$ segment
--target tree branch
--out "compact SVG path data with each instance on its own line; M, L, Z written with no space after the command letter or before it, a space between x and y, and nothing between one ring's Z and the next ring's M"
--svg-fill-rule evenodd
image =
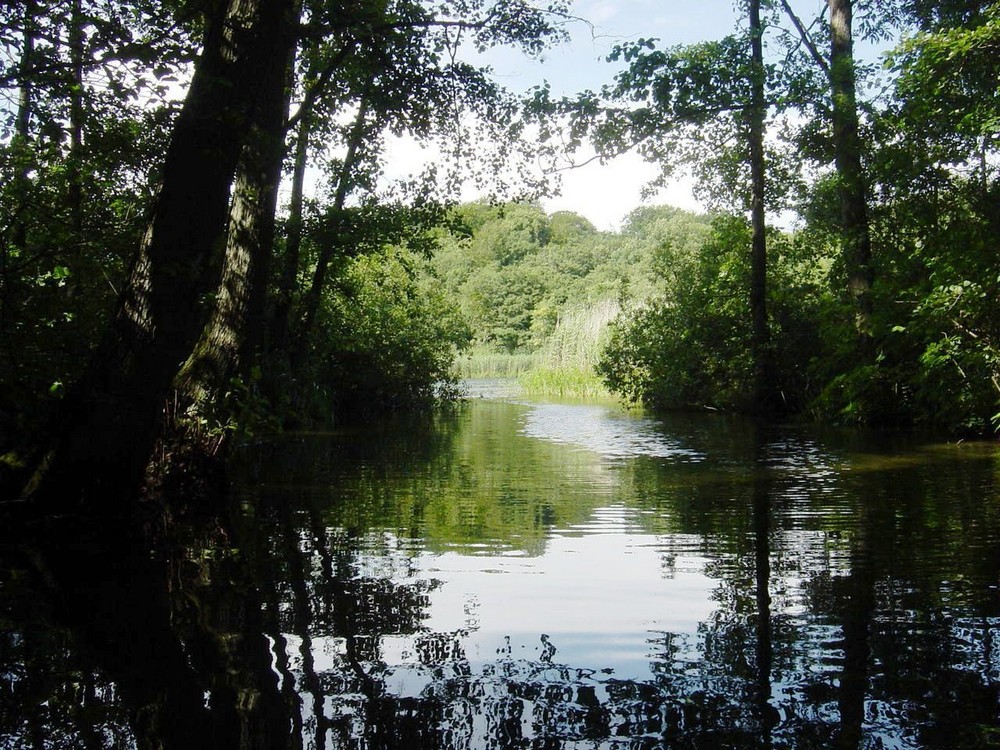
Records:
M313 85L308 88L296 112L287 119L285 125L286 131L296 126L302 118L310 113L316 101L329 83L334 73L355 48L354 42L348 44L332 59L327 63Z
M830 68L828 63L819 51L817 46L813 41L808 30L791 8L787 0L781 0L781 4L786 14L798 31L801 40L813 59L828 76L830 75Z

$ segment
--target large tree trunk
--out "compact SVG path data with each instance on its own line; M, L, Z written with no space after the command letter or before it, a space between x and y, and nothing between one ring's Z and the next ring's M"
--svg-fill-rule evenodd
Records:
M751 184L751 223L752 227L750 296L751 318L751 348L754 371L754 409L759 413L765 413L770 409L772 384L770 361L770 334L767 315L766 296L767 257L766 245L764 127L766 112L765 90L765 71L763 59L763 29L760 12L760 0L752 0L750 4L751 64L751 94L749 132L749 141Z
M186 360L206 320L207 301L218 280L218 262L226 232L230 190L236 165L255 111L257 87L274 65L283 65L282 39L291 32L290 15L293 0L229 0L208 20L205 43L163 164L161 188L117 313L88 370L64 403L47 457L26 493L53 507L119 508L140 486L158 433L163 404L180 365Z
M244 374L263 341L265 296L274 242L278 192L285 153L285 125L289 100L287 84L294 46L289 36L282 51L285 64L272 66L258 90L259 108L238 164L231 207L222 276L211 315L194 350L179 374L177 383L185 403L203 405L217 400L230 379Z
M872 307L870 292L873 276L869 222L867 207L867 189L862 166L862 148L856 99L856 76L853 52L852 17L852 0L828 0L830 15L831 41L830 74L833 109L833 135L842 217L842 252L848 276L849 290L854 307L856 329L862 343L870 339Z

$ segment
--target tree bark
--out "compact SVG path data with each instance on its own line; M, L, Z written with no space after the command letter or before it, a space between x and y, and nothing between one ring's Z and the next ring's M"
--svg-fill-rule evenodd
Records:
M828 0L830 15L831 41L830 75L833 111L833 138L841 208L842 254L848 277L848 288L854 308L856 333L862 343L870 339L871 332L872 302L870 292L873 277L870 230L867 206L867 188L862 165L862 151L856 97L856 73L853 53L852 0Z
M258 88L258 109L237 167L221 278L211 315L193 351L178 376L177 385L188 405L217 401L230 378L245 375L254 354L262 347L266 290L274 242L277 202L285 150L285 126L289 100L287 82L294 51L291 35L282 40L284 64L272 66Z
M766 301L767 285L767 260L766 241L764 127L767 105L765 99L765 71L763 59L763 30L760 0L750 0L751 67L751 98L749 130L749 142L751 185L751 274L750 285L751 329L751 344L754 372L754 410L759 413L766 413L772 405L771 391L770 340Z
M218 6L207 21L205 43L166 154L159 194L115 317L86 373L72 390L58 416L50 447L25 494L52 508L112 509L126 508L140 486L158 434L163 405L181 363L186 360L206 319L207 299L218 281L218 260L225 239L230 191L238 159L256 108L257 87L273 66L282 64L281 39L291 32L291 0L231 0Z

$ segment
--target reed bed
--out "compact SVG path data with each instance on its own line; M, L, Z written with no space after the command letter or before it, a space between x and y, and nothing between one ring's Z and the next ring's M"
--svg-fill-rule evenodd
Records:
M519 352L511 353L485 349L474 349L458 359L455 365L458 379L517 378L541 365L543 358L540 352Z
M537 368L519 378L519 382L525 395L591 399L608 399L614 397L604 385L602 381L592 368L563 367L561 368Z
M553 331L535 351L509 353L482 347L474 348L456 363L456 375L461 379L516 378L525 393L530 395L581 398L607 398L611 396L594 369L604 342L607 326L621 311L618 300L606 299L591 305L572 307L562 312Z

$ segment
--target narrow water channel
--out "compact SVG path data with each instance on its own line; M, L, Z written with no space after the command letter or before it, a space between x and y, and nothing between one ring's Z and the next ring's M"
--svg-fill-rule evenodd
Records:
M794 427L758 428L745 421L708 415L653 419L608 405L535 403L492 392L441 414L330 433L288 435L244 453L225 508L177 514L148 537L111 548L100 534L80 535L54 549L6 549L0 581L0 748L186 746L299 748L971 748L1000 746L1000 454L995 443L939 443L906 436Z

